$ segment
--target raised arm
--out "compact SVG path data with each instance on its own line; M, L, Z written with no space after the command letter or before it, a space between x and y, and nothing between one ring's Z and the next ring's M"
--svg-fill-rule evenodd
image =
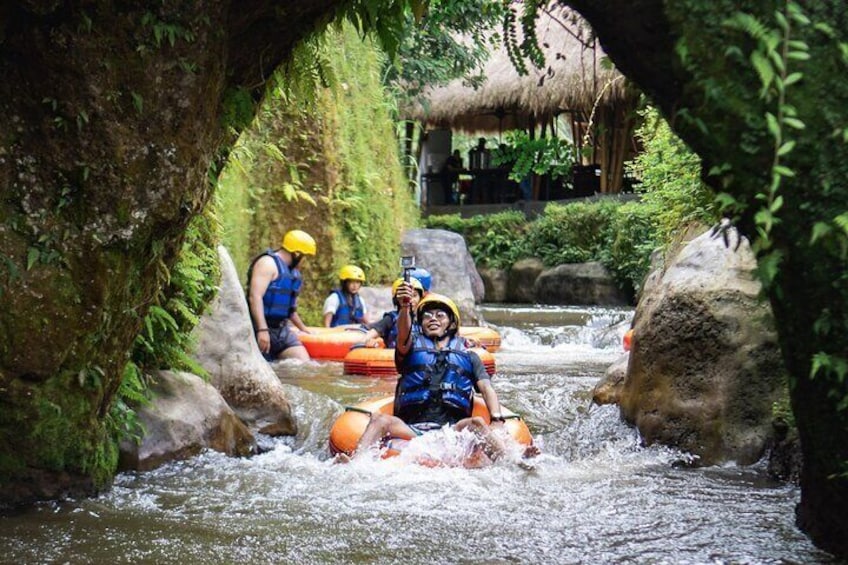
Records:
M405 356L410 350L412 343L411 337L412 323L412 306L411 302L412 296L415 291L410 283L404 281L398 288L396 296L400 305L397 322L398 330L398 334L396 348L396 355Z

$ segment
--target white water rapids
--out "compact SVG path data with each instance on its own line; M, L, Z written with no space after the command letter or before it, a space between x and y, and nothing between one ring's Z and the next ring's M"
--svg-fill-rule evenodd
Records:
M633 311L610 309L487 307L483 314L500 330L504 345L495 355L499 372L493 381L504 405L524 416L543 452L530 472L506 460L486 469L424 468L401 457L393 460L357 459L349 465L332 465L325 447L330 426L343 407L393 390L393 381L341 375L341 363L277 363L276 367L297 410L299 437L283 441L262 440L272 450L249 459L231 459L213 452L151 472L119 474L112 491L95 499L46 504L0 518L0 563L380 563L428 564L573 563L829 563L828 556L817 550L794 525L794 507L800 495L796 487L769 481L762 466L695 469L677 465L688 457L667 448L641 448L637 433L620 421L616 407L590 407L590 390L621 351L621 338Z

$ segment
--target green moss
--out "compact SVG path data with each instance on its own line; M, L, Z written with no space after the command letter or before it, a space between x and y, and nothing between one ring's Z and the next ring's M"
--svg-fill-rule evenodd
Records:
M50 379L36 387L19 380L11 382L6 390L0 420L2 455L0 459L0 485L21 476L29 468L66 472L72 475L91 477L95 488L101 488L109 484L117 467L118 452L116 443L108 434L103 421L99 420L97 405L102 394L102 388L92 391L82 390L77 376L67 374ZM27 445L26 452L7 450L6 447Z
M320 309L328 289L337 284L336 272L343 263L354 263L364 267L370 284L386 283L396 276L401 233L418 222L418 213L401 168L392 118L392 105L379 79L384 55L368 40L364 41L347 25L341 30L334 29L298 49L288 74L281 74L250 128L243 134L220 178L216 191L216 205L223 229L222 240L232 255L243 282L250 259L263 249L278 247L284 233L290 229L304 229L316 239L319 253L304 263L305 284L299 304L300 314L308 324L320 324ZM304 81L311 81L312 89L304 87Z
M772 408L772 416L775 421L781 421L786 423L789 427L794 428L796 427L795 420L791 405L788 389L787 389L784 396L780 400L773 403Z
M225 92L223 102L222 122L225 128L232 128L237 131L242 131L248 127L253 120L255 113L255 103L250 92L244 88L231 88Z

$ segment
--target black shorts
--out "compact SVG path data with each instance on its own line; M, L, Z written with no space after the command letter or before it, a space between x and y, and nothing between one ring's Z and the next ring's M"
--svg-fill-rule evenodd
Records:
M263 353L263 357L269 361L273 361L277 359L279 354L286 349L302 345L296 334L292 330L288 323L283 323L281 327L274 328L274 327L269 328L270 344L270 350L268 354Z

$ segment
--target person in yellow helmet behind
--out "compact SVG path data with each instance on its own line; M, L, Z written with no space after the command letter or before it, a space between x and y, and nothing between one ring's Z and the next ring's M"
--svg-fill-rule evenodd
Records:
M366 347L374 347L378 345L377 339L382 338L386 348L391 348L395 347L397 336L397 324L398 312L401 306L397 299L397 292L404 279L399 277L392 283L392 301L395 307L394 311L385 312L380 320L366 326L366 332L363 342ZM410 278L410 284L414 291L412 294L411 300L414 306L423 298L425 292L423 286L419 280L414 278Z
M285 233L280 249L268 249L252 261L248 271L247 281L249 309L258 346L266 360L272 361L277 359L290 358L309 360L309 354L290 326L292 325L304 332L309 332L297 312L297 298L302 285L302 277L299 269L305 256L316 254L316 245L314 239L304 231L292 230Z
M340 284L338 288L333 289L325 300L323 310L323 321L325 327L334 327L344 325L367 323L367 306L358 293L365 281L365 273L361 268L355 265L344 265L339 272Z

